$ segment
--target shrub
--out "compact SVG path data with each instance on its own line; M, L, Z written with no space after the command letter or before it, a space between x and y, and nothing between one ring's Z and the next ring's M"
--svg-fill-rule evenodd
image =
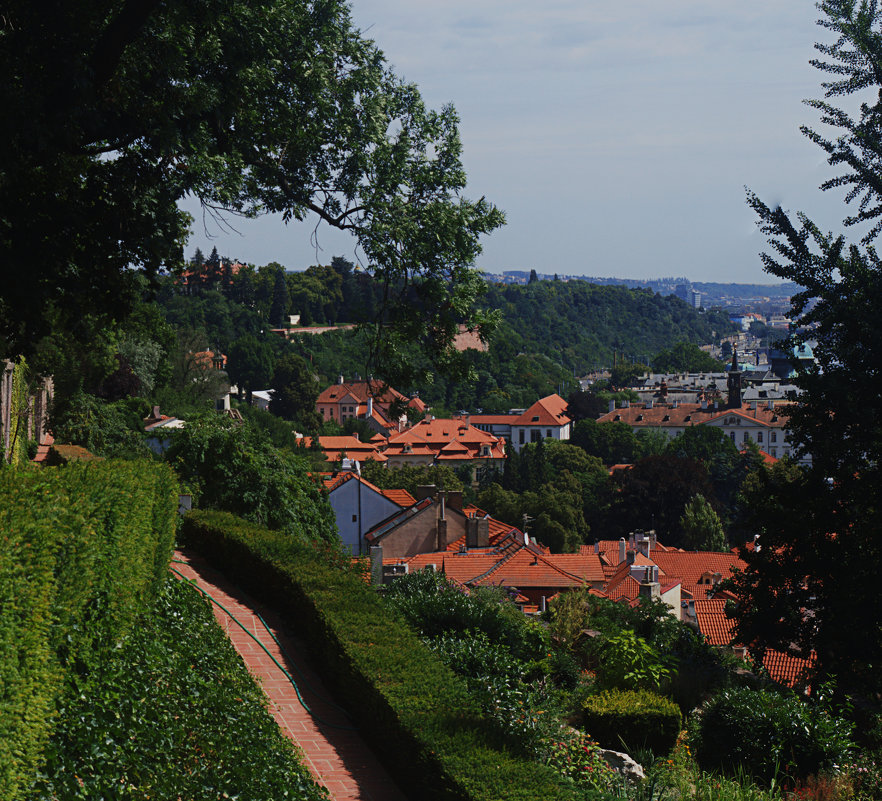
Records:
M783 695L767 691L742 688L725 691L710 701L702 709L693 736L696 758L703 768L732 773L741 766L758 780L767 782L779 775L800 779L846 761L852 748L851 725L817 705L810 704L793 695Z
M266 709L266 698L217 622L206 599L193 587L169 577L155 604L114 648L103 652L88 676L79 677L79 690L60 710L46 753L47 759L27 797L33 801L82 798L117 798L129 801L178 801L183 793L189 798L236 798L242 801L288 798L309 801L327 799L326 792L318 788L298 760L294 748Z
M680 732L681 718L679 709L673 701L650 691L609 690L589 697L585 700L584 715L584 729L604 747L614 749L625 748L631 755L642 749L648 749L658 755L670 753Z
M55 469L0 471L0 799L18 799L41 762L41 753L52 726L56 705L70 690L75 677L87 674L95 653L119 643L162 586L173 546L177 517L177 489L172 472L164 465L103 462L78 463Z
M623 630L605 639L599 646L599 661L598 674L601 686L609 688L628 689L635 689L639 687L649 687L657 691L672 674L670 658L665 658L647 642L632 631Z
M514 756L494 742L494 725L483 716L479 704L469 696L465 683L422 644L414 632L395 614L357 572L338 569L317 558L311 549L278 532L269 531L225 513L202 511L187 515L183 531L186 540L247 591L278 609L308 642L324 678L395 776L412 797L467 801L532 801L537 798L574 799L573 793L548 767Z
M494 588L475 588L468 593L441 574L428 571L418 571L395 580L386 590L386 599L401 612L412 626L424 636L433 637L444 633L474 631L483 632L492 642L507 646L515 657L524 661L540 660L548 653L548 636L542 626L526 618L500 589Z

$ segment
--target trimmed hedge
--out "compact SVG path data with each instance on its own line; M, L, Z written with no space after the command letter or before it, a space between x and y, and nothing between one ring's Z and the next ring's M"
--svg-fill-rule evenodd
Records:
M97 462L40 470L0 470L0 799L19 800L41 762L41 754L51 730L55 707L76 676L86 672L90 656L101 648L110 647L125 635L137 615L152 602L163 580L173 548L177 507L177 486L172 471L163 465Z
M632 755L642 749L648 749L657 755L668 754L673 748L681 729L681 716L679 708L672 700L646 690L633 691L610 690L587 698L584 705L584 726L589 735L605 748L620 750L624 747Z
M282 535L222 512L196 511L186 516L182 532L185 543L194 547L240 586L265 602L272 604L309 643L317 667L390 771L413 798L470 801L535 801L539 799L577 799L578 790L563 783L548 767L514 756L499 745L493 724L483 718L477 702L468 695L464 681L444 665L356 572L333 566L310 549Z

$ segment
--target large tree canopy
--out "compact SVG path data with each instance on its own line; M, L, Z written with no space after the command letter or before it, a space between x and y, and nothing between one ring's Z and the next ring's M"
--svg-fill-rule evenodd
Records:
M846 201L857 201L857 211L844 218L844 224L871 223L862 245L848 244L842 235L825 234L802 213L795 223L784 209L768 207L754 194L748 196L773 249L762 257L768 272L799 283L806 290L793 298L791 316L797 324L787 344L796 348L813 339L816 364L800 364L796 381L804 392L789 421L792 441L812 456L812 466L804 476L768 484L768 518L757 523L762 548L744 553L749 566L733 583L741 599L736 614L736 636L759 653L768 647L816 655L819 672L836 675L845 688L868 697L882 690L878 667L882 662L882 597L876 588L882 553L879 489L882 484L882 411L878 387L882 385L882 363L877 346L882 339L882 265L871 243L882 228L882 49L882 17L875 2L839 1L818 4L823 16L819 24L836 35L835 43L816 45L823 58L812 63L833 77L823 85L827 99L808 103L821 112L821 121L840 130L837 139L829 139L805 127L802 131L829 153L829 163L843 170L822 188L846 187ZM856 117L832 104L831 99L860 92L863 100Z
M48 7L28 0L10 0L0 16L0 101L17 118L0 133L0 238L9 277L0 304L0 346L7 352L27 352L47 331L62 329L76 335L84 318L113 319L125 314L141 273L149 275L183 264L182 247L189 221L176 205L186 194L197 196L207 213L281 212L288 221L313 213L326 223L355 234L366 269L386 281L385 305L375 322L390 324L375 341L375 357L394 357L400 339L416 339L436 362L448 362L457 322L476 323L471 304L484 282L470 269L480 249L479 236L501 225L503 215L483 198L473 203L460 196L466 181L454 108L428 111L415 87L401 82L387 66L380 50L353 27L345 3L334 0L169 0L101 0Z

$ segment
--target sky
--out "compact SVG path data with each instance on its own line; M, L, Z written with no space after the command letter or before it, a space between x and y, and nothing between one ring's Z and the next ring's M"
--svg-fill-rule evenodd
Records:
M598 2L594 0L431 0L352 0L354 23L380 46L400 77L417 84L430 107L453 103L460 117L469 198L484 196L507 213L507 225L486 238L476 266L488 272L536 269L538 273L636 278L683 276L693 281L773 283L757 256L766 244L745 201L745 185L769 204L807 212L822 228L840 230L844 211L841 192L819 192L818 185L833 174L821 151L798 131L801 123L818 127L816 112L801 101L820 97L823 74L809 65L815 40L829 41L829 33L815 25L818 10L806 0L702 0ZM237 232L222 230L188 202L196 219L186 255L199 248L260 265L276 260L294 271L341 256L357 260L354 239L313 221L286 226L279 217L231 221Z

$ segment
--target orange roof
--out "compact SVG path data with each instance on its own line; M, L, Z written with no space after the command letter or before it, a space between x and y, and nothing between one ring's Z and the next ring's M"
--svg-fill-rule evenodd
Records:
M329 461L334 462L345 456L356 461L363 461L372 460L384 463L387 459L373 443L363 443L353 436L318 436L319 446ZM313 441L311 437L304 436L299 441L301 447L308 448L312 446Z
M732 552L684 551L657 551L651 553L652 561L658 565L663 574L669 578L679 577L685 590L697 599L707 598L708 591L712 589L717 573L722 581L731 575L733 566L742 569L747 565Z
M542 555L537 553L528 546L522 546L498 562L493 568L483 575L476 576L470 583L477 585L487 585L523 588L528 587L557 587L561 588L582 585L586 583L585 579L568 571L557 564L555 555Z
M372 398L375 404L380 403L388 405L397 400L408 401L407 397L393 388L378 380L356 381L332 385L324 390L317 399L317 404L338 403L348 395L358 402L367 404L368 398Z
M404 508L414 505L416 501L408 491L403 489L382 489L349 470L336 473L325 473L321 474L324 488L329 492L333 491L346 482L354 479L360 481L365 487L382 495L395 504Z
M782 412L780 406L772 409L759 405L753 410L749 404L743 404L741 409L714 408L711 403L703 410L700 403L680 403L675 407L671 404L652 403L652 408L647 408L642 404L635 404L608 412L597 419L597 423L608 422L624 422L631 426L668 427L685 427L692 425L703 424L733 415L748 421L752 424L768 427L783 428L786 422L786 417Z
M458 419L440 419L432 418L423 420L415 425L400 432L390 434L384 452L388 455L433 455L439 459L478 459L482 458L505 459L505 441L466 423ZM482 455L483 446L489 446L489 455Z
M700 631L711 645L722 646L731 644L733 621L726 617L725 612L726 600L721 598L696 598L694 602L696 618Z
M780 684L791 687L804 683L807 672L815 665L817 655L813 654L809 659L769 649L765 654L762 664L774 681Z
M567 402L557 394L553 394L537 401L522 414L512 421L512 425L545 425L564 426L572 421L567 415Z

